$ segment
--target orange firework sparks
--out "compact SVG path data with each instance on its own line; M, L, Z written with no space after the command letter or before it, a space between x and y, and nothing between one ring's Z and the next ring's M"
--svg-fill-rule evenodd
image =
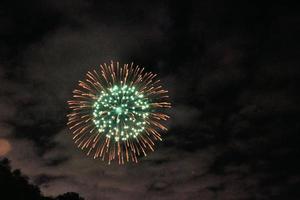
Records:
M112 62L108 65L106 64L100 65L100 70L95 70L87 73L85 81L79 81L78 88L73 91L73 99L68 102L71 112L67 115L68 119L68 126L72 130L73 138L79 148L87 150L87 155L93 155L93 159L100 158L103 160L107 160L110 165L112 160L117 159L119 164L123 164L126 162L138 162L138 158L142 156L146 156L149 150L154 151L154 145L157 140L162 140L160 132L168 129L160 122L169 119L168 115L164 114L164 109L172 107L168 101L167 91L162 88L156 74L149 72L144 72L144 68L140 68L132 63L120 66L119 62Z

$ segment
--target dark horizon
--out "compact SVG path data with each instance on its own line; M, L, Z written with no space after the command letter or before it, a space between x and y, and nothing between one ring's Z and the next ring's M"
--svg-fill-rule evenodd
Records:
M110 199L156 199L253 200L280 199L298 200L300 196L298 188L300 184L299 165L297 159L300 155L299 146L299 74L299 10L295 5L284 3L256 3L252 1L227 2L218 0L208 1L170 1L150 2L135 1L131 2L105 1L67 1L11 1L5 0L0 3L0 158L1 162L0 169L0 194L6 190L14 191L20 182L39 188L42 195L53 198L66 193L89 200ZM155 150L137 164L113 165L88 157L73 144L67 125L68 102L78 81L83 79L86 72L112 60L127 63L133 62L158 75L163 85L170 93L172 108L168 111L171 116L168 126L169 130L163 134L163 141L157 144ZM28 176L28 182L24 181L21 174Z

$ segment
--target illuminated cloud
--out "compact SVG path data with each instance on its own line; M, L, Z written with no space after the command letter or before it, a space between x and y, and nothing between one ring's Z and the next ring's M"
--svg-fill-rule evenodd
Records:
M0 156L4 156L11 150L11 146L8 140L4 139L0 139Z

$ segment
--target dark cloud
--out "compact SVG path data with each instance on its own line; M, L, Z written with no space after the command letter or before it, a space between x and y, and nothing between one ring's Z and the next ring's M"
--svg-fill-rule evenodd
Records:
M74 190L87 199L194 199L208 199L299 199L297 188L299 181L299 132L298 79L300 71L297 53L299 18L292 6L273 3L267 5L250 2L233 3L217 1L188 1L181 2L168 1L151 3L137 1L133 3L86 1L45 1L41 2L29 1L25 3L6 1L0 10L1 19L0 60L0 139L11 148L1 145L1 150L11 160L13 168L19 168L34 182L39 185L43 193L53 196ZM129 164L124 166L110 165L88 158L73 145L66 124L66 101L70 98L72 89L88 70L110 60L131 61L159 74L163 84L169 90L173 107L169 112L172 118L168 125L170 129L154 153L145 158L137 165Z

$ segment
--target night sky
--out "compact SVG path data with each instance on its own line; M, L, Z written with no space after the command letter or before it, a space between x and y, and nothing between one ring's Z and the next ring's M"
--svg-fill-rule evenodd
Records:
M299 104L300 60L299 41L300 25L299 8L293 5L247 1L220 1L216 0L196 1L118 1L74 0L12 1L6 0L0 2L0 157L9 159L13 169L19 169L28 176L31 183L37 185L45 196L54 196L68 192L76 192L87 200L134 200L138 199L151 200L191 200L195 199L208 200L300 200L300 147L300 108ZM133 62L159 75L164 87L169 90L173 108L168 111L171 116L168 132L163 135L164 140L156 146L156 150L137 164L113 165L88 157L73 144L71 133L66 126L68 109L66 101L71 98L73 90L88 70L94 69L104 62L108 63L112 60L127 63Z

